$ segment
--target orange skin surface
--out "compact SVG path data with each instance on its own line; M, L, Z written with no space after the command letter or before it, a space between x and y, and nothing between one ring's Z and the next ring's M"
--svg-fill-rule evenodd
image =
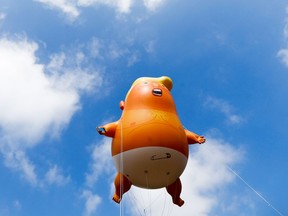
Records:
M125 102L121 101L120 104L120 108L124 110L119 121L107 124L101 127L105 129L105 136L113 137L112 146L112 156L116 155L122 152L137 148L152 146L158 146L172 148L182 153L188 158L188 144L202 143L205 142L205 138L183 128L176 111L176 107L174 101L170 92L165 85L150 78L144 78L142 82L136 83L130 90L127 95ZM156 96L152 94L152 89L159 89L163 92L161 96ZM121 141L126 144L121 146Z
M153 78L146 77L140 78L135 81L126 96L125 102L121 101L119 107L123 110L121 118L118 121L107 124L103 126L97 127L97 131L101 134L113 138L111 151L113 156L123 152L139 148L152 147L164 147L172 149L182 153L187 159L189 153L188 144L193 144L197 143L201 144L205 142L204 136L200 136L188 130L184 129L177 114L176 107L170 91L173 85L172 80L168 77ZM124 193L129 190L133 183L126 179L124 175L118 173L114 183L115 183L116 192L113 198L115 202L119 203ZM172 197L174 203L180 206L185 202L180 198L181 186L180 178L175 183L166 187L167 191ZM127 189L120 193L120 178L124 179L122 183L125 187ZM174 192L175 187L180 192L176 194Z

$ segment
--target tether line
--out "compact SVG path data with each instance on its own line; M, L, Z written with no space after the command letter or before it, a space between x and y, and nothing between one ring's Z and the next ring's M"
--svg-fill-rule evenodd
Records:
M284 216L277 208L276 208L266 199L258 192L247 182L235 171L230 167L228 166L226 167L236 176L249 188L261 199L270 207L277 213L279 214L277 215Z

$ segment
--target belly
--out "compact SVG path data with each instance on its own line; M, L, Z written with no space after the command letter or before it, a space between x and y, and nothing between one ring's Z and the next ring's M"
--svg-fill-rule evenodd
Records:
M170 148L160 147L145 147L141 148L138 148L126 151L113 156L113 159L117 170L130 180L132 184L139 187L153 189L165 187L171 184L177 180L185 169L187 162L187 157L182 153L176 150Z

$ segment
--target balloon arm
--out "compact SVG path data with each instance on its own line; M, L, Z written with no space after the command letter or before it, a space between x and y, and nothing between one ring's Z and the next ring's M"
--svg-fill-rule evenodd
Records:
M110 137L114 137L118 123L118 121L110 123L109 123L103 126L96 127L97 132L101 135L104 135Z
M185 129L186 136L188 141L188 144L197 144L195 143L203 144L206 140L204 136L200 136L190 131Z

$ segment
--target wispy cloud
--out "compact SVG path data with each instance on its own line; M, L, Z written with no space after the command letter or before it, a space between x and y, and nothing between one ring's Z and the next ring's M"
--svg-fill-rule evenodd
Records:
M120 13L129 13L133 3L133 0L78 0L78 5L83 7L87 7L99 4L106 5L110 7L114 8Z
M163 3L164 5L165 0L144 0L144 4L146 7L147 8L152 11L154 11L159 8Z
M283 64L287 67L288 67L288 48L282 48L284 49L280 49L277 54L277 55L281 60Z
M151 40L153 41L149 41L146 45L145 47L145 51L149 54L151 54L155 52L155 48L156 42L155 40Z
M0 13L0 21L4 20L6 18L6 14L1 12Z
M225 117L228 124L238 124L243 122L244 120L245 119L241 116L235 113L234 110L233 106L226 101L222 99L219 99L214 97L208 96L204 102L204 106L210 109L214 109L222 113Z
M55 165L49 169L45 176L45 182L47 182L49 184L55 184L61 186L66 184L70 181L70 177L68 176L64 176L61 169L56 165Z
M89 190L84 190L82 193L81 197L85 200L85 209L83 213L83 216L87 216L94 215L95 211L96 213L97 208L101 202L102 201L101 197L100 197Z
M92 146L91 158L90 167L89 173L86 174L86 185L89 187L93 187L97 181L100 176L104 174L109 175L111 175L116 172L113 164L113 160L111 156L111 139L107 138L104 138L101 142L96 144Z
M137 52L133 52L135 53L132 53L130 57L128 59L127 67L128 65L129 67L134 65L134 64L138 62L140 57L139 58L140 54Z
M125 62L128 67L132 66L137 63L140 59L141 55L140 56L140 51L134 48L133 47L133 38L131 43L131 41L123 41L120 43L113 40L109 40L101 39L93 36L87 44L87 52L90 56L101 64L105 65L108 61L110 65L112 61L114 63L118 61Z
M91 159L89 165L89 170L86 174L86 179L84 187L85 188L82 192L81 196L85 201L85 206L83 214L84 216L88 216L93 215L97 208L101 203L101 197L94 192L92 188L95 188L95 186L98 182L99 178L105 176L101 179L107 179L108 175L107 187L107 191L109 190L109 186L112 180L112 175L116 172L113 164L113 160L111 156L111 139L104 137L100 143L96 143L89 147L91 154Z
M39 180L37 175L35 166L26 153L26 149L37 145L46 135L53 136L58 136L70 121L75 112L81 109L80 98L83 93L95 91L98 87L102 85L102 74L97 71L85 68L81 63L81 58L77 60L69 60L66 54L61 55L58 61L54 60L60 55L55 55L51 57L51 62L47 66L39 63L35 54L38 48L38 44L29 40L25 37L20 37L16 39L10 39L5 37L0 39L0 102L1 106L0 119L0 151L4 157L6 166L17 170L33 185L37 184ZM77 62L73 64L69 62Z
M11 148L6 146L7 147L3 146L6 145L2 143L2 146L0 146L0 150L4 157L5 163L7 167L17 171L20 172L21 177L25 179L27 181L34 186L36 186L39 184L39 180L37 176L34 163L30 161L25 152L25 151L19 149L11 150Z
M129 14L131 11L133 7L139 1L131 0L35 0L33 1L39 2L49 7L49 8L58 10L65 14L68 18L72 21L76 20L79 16L81 12L81 8L90 7L92 7L96 5L104 5L115 9L118 14ZM155 11L164 4L165 0L143 0L143 4L146 9L150 11Z
M77 2L74 0L35 0L33 1L39 2L43 4L52 9L55 9L60 11L66 15L71 21L73 21L80 15L80 11L78 7L77 6Z
M1 151L4 157L5 163L7 167L17 171L20 172L21 177L31 184L31 185L36 186L42 187L48 183L50 185L54 185L61 186L65 185L70 182L70 177L68 176L64 176L61 169L56 165L54 165L48 170L43 179L39 178L36 172L36 165L29 158L26 154L25 149L24 150L18 149L12 150L8 148L6 148L2 146Z
M278 51L277 55L281 60L283 64L287 67L288 67L288 6L286 9L287 16L285 21L285 25L283 30L283 34L285 42L287 43L286 47L283 48Z

